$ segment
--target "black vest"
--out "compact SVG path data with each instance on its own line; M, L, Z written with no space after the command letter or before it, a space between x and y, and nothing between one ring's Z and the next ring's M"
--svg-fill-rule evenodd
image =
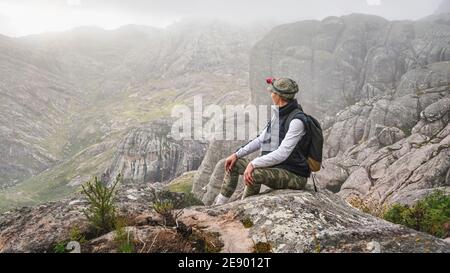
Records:
M273 167L287 170L297 175L304 177L310 177L311 172L304 155L304 152L308 146L309 136L307 129L306 118L301 107L296 100L294 100L279 109L279 143L281 144L285 137L289 124L285 124L289 115L292 111L299 108L302 112L296 115L293 119L300 119L305 125L306 134L302 138L297 144L293 151L285 161ZM271 127L270 123L267 129L267 133L270 134ZM263 152L262 155L268 154L270 152Z

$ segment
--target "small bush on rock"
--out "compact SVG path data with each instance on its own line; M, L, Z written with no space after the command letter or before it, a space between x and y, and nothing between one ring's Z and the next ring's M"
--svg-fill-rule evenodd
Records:
M176 226L177 224L177 219L180 215L181 212L175 212L174 207L175 207L172 201L168 200L164 200L158 199L153 202L152 207L155 211L156 212L162 216L164 221L164 226L170 226L168 227Z
M437 237L444 238L450 236L450 197L441 191L436 191L412 206L409 206L397 204L393 205L384 215L384 219L394 223L404 225L413 229L431 234Z
M95 177L93 181L88 182L87 184L82 186L82 191L87 197L90 204L89 205L88 209L84 211L85 215L90 223L91 226L98 235L106 233L111 231L114 229L116 220L115 191L117 185L121 179L120 173L116 178L116 180L112 186L108 188L102 182Z
M114 242L116 243L118 252L121 253L131 253L135 252L135 248L134 237L133 233L127 230L126 227L126 222L123 218L118 218L116 222L115 231Z

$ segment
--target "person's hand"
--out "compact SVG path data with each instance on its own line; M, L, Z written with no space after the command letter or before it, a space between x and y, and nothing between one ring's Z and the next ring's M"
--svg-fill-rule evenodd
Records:
M225 160L225 170L228 172L232 171L231 170L234 166L237 160L238 159L236 154L235 153L231 155Z
M244 173L244 182L246 186L250 186L254 184L253 175L254 167L252 163L249 163Z

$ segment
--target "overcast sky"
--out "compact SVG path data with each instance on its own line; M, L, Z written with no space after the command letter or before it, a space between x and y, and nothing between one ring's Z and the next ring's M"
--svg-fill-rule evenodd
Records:
M10 36L20 36L51 31L61 31L83 25L93 25L108 29L112 29L127 24L137 24L164 27L186 17L199 17L216 18L237 23L248 23L267 20L271 22L282 23L305 19L322 19L327 16L348 14L353 12L375 14L391 19L417 19L433 13L442 0L125 0L0 0L0 33Z

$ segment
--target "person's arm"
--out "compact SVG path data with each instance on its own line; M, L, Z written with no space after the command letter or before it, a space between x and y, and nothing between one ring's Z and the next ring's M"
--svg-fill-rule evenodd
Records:
M260 149L262 145L265 132L266 132L266 129L264 129L262 133L246 145L238 150L236 153L237 158L241 158L246 156Z
M306 133L303 122L299 119L295 119L290 122L289 129L284 139L281 143L277 150L263 156L257 158L252 161L252 165L256 168L260 168L271 167L279 164L286 160L290 155L298 143L305 134Z

